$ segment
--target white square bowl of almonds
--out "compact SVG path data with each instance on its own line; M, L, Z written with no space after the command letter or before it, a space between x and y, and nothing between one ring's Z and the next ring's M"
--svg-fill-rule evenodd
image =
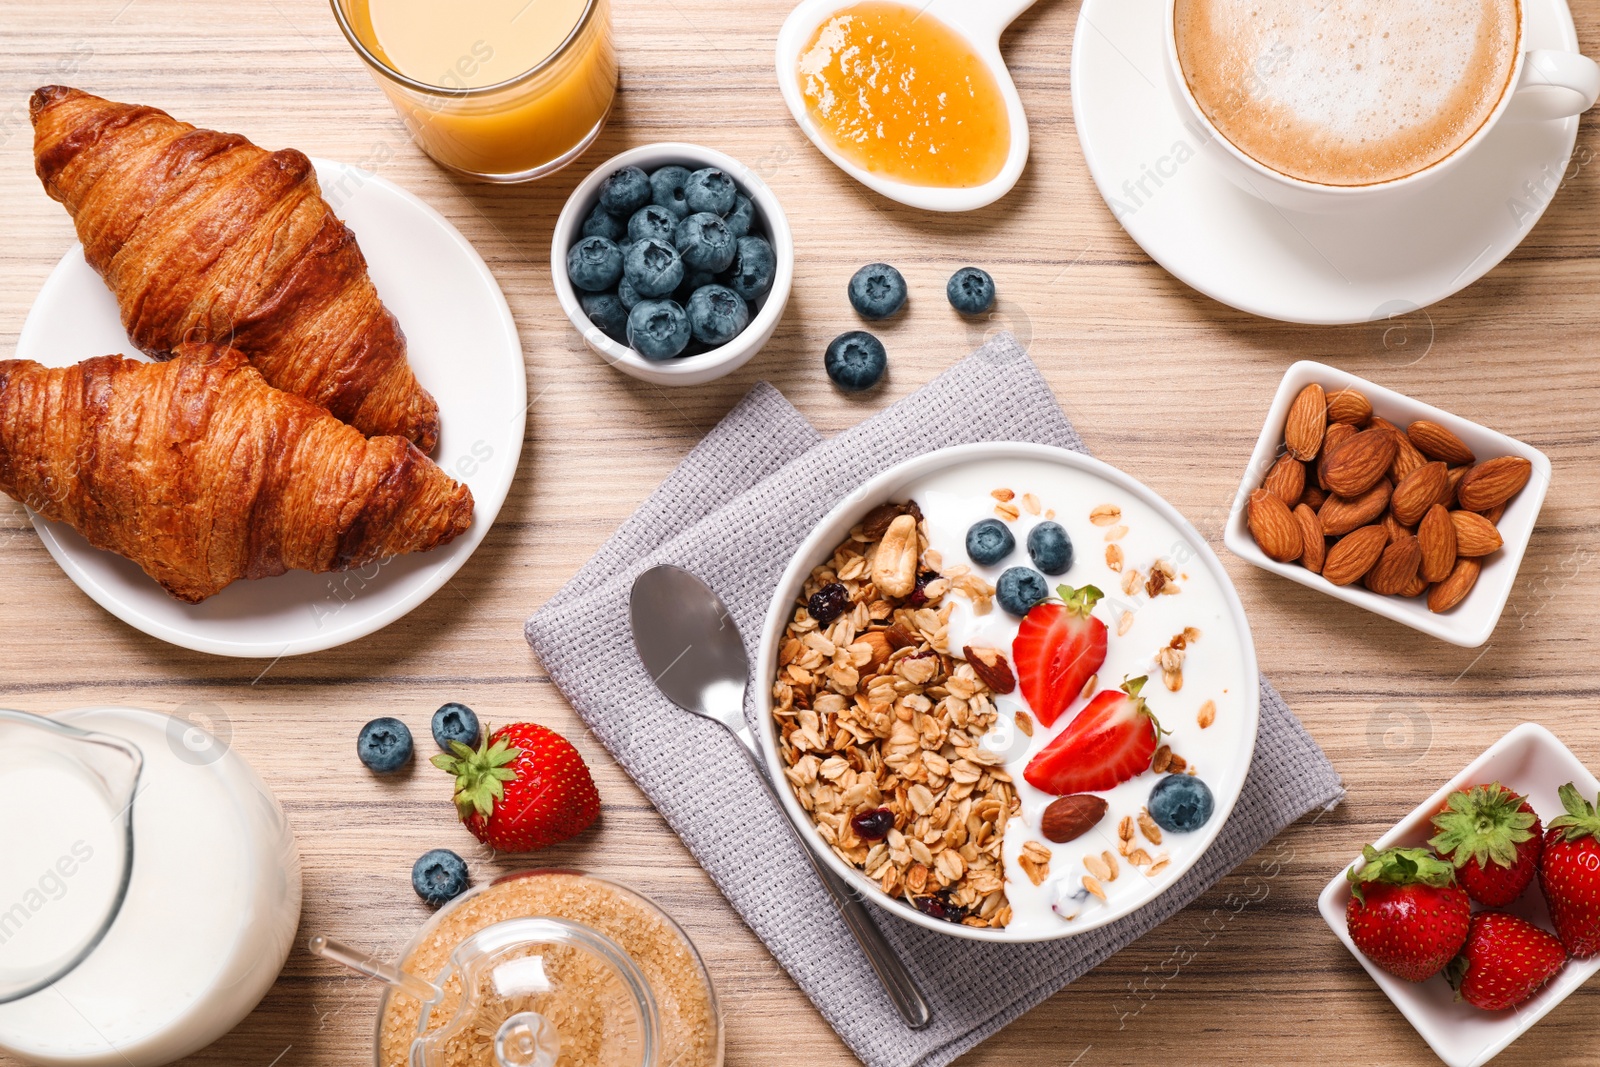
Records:
M849 494L804 539L779 582L762 631L755 692L764 757L797 832L865 898L914 924L957 937L1009 943L1039 942L1086 933L1138 910L1172 886L1209 848L1240 795L1253 752L1259 716L1259 684L1253 643L1237 594L1204 539L1162 498L1116 469L1077 453L1032 444L994 443L948 448L892 467ZM1074 763L1078 733L1110 722L1132 739L1115 757ZM1030 570L1045 601L1000 594L1003 574ZM969 553L969 535L978 526L1004 529L999 547ZM1040 547L1050 536L1071 545L1064 562ZM1173 797L1204 795L1175 822ZM1057 663L1086 676L1039 669Z
M1475 648L1489 639L1506 604L1549 485L1552 465L1541 450L1328 365L1301 360L1290 367L1280 384L1244 476L1223 538L1229 550L1255 565L1456 645Z

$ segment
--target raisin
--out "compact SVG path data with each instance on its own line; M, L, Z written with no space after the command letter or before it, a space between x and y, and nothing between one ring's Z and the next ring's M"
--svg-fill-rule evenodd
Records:
M845 587L839 583L832 583L818 590L809 600L807 605L810 616L821 626L828 626L840 616L849 605L849 596Z

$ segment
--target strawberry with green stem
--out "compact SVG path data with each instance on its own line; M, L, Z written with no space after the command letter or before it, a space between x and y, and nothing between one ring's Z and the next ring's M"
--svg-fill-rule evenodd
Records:
M487 730L478 750L452 740L449 753L433 756L431 763L455 777L454 803L464 824L475 837L498 851L510 853L530 852L569 838L587 829L599 814L599 798L589 771L576 749L563 736L538 724L520 722L491 733Z
M1519 897L1536 876L1544 844L1539 818L1526 798L1497 783L1478 785L1451 793L1444 806L1431 820L1438 833L1427 843L1445 859L1454 862L1458 881L1471 898L1489 907L1504 907Z
M1080 694L1104 663L1107 652L1107 627L1091 613L1104 594L1092 584L1077 588L1062 584L1057 590L1060 600L1048 600L1035 605L1024 617L1012 645L1013 660L1022 694L1035 716L1044 726L1051 726Z
M1519 917L1500 911L1484 911L1473 915L1467 938L1461 952L1446 967L1446 978L1462 1000L1484 1010L1506 1010L1526 1002L1563 968L1568 956L1557 938Z
M1594 804L1585 801L1571 782L1557 790L1565 813L1550 821L1545 837L1540 879L1555 930L1566 950L1574 958L1588 958L1600 954L1600 819Z
M1124 683L1119 690L1101 691L1083 708L1057 737L1031 759L1024 770L1024 780L1040 790L1058 796L1108 790L1148 770L1163 730L1140 693L1147 679L1143 676Z
M1369 845L1363 849L1364 863L1346 872L1353 889L1346 911L1347 927L1355 946L1377 966L1403 979L1420 982L1440 972L1460 950L1468 934L1472 902L1456 883L1454 867L1425 848L1389 848L1380 852Z

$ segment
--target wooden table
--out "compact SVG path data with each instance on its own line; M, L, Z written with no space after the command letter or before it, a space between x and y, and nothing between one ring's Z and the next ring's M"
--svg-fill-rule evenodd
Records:
M616 0L624 88L609 129L581 163L542 183L508 189L454 180L419 153L337 30L324 0L5 0L0 13L0 355L9 355L41 282L74 239L66 214L44 196L32 173L26 95L51 81L165 108L190 121L370 167L434 205L474 242L502 284L523 337L532 403L519 478L488 540L444 591L388 630L340 649L274 663L222 659L172 648L120 624L73 587L47 555L17 504L0 504L0 617L9 623L0 665L0 703L37 712L117 702L207 715L277 790L306 860L303 936L320 931L381 952L394 952L427 914L408 886L412 858L441 844L466 853L480 878L522 863L488 858L454 822L443 780L426 768L399 784L373 782L353 759L353 736L366 719L395 713L422 731L437 704L460 699L494 722L525 715L568 734L592 763L606 806L601 828L541 858L612 875L648 891L687 926L725 998L730 1065L852 1062L852 1057L723 900L659 817L575 718L522 640L521 622L592 553L712 424L758 379L771 380L826 433L846 427L917 388L976 345L984 329L959 322L941 295L948 273L969 261L992 271L1002 295L998 319L1026 342L1092 450L1162 493L1215 540L1275 383L1293 359L1318 357L1533 443L1553 458L1556 481L1501 626L1484 649L1458 650L1247 566L1217 546L1252 616L1262 664L1344 776L1351 794L1337 811L1293 827L1182 913L961 1060L966 1066L1353 1062L1433 1064L1432 1055L1315 914L1315 894L1347 858L1518 721L1540 720L1600 767L1591 643L1600 581L1592 539L1600 516L1594 344L1600 325L1596 173L1580 166L1512 259L1463 293L1397 324L1314 330L1259 320L1210 302L1169 277L1123 234L1090 182L1073 128L1067 74L1077 3L1045 0L1020 19L1006 46L1035 134L1030 166L1012 195L980 213L947 218L905 210L854 185L805 143L773 86L772 46L786 3ZM619 375L587 352L555 302L547 269L551 224L570 189L593 165L625 147L666 138L705 142L756 166L786 204L799 249L794 295L773 343L742 371L709 386L668 391ZM296 948L277 987L237 1031L185 1064L345 1067L367 1061L378 991ZM900 266L913 292L911 311L880 331L891 353L891 380L878 395L846 400L824 378L820 354L831 336L855 325L843 288L856 266L880 258ZM1504 1064L1592 1064L1600 991L1591 984L1500 1058ZM1576 11L1585 48L1600 49L1600 8L1586 1ZM1597 141L1586 123L1574 162L1592 160Z

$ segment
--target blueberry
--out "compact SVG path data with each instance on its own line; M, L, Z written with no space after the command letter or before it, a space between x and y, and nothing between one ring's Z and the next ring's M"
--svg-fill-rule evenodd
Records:
M974 267L964 267L953 274L947 285L947 294L950 304L961 313L971 315L983 313L991 307L995 298L995 289L992 277L982 270Z
M1046 579L1038 571L1025 567L1012 567L1003 572L996 585L996 598L1003 609L1016 617L1023 617L1037 604L1050 596Z
M892 315L902 307L907 297L907 288L904 278L898 270L888 264L874 263L861 268L853 275L848 286L849 300L854 309L865 318L876 320Z
M412 884L419 897L431 906L439 907L458 896L468 888L469 878L466 864L459 855L447 849L435 849L424 854L415 862L412 872Z
M627 225L627 236L630 241L638 241L648 237L653 237L670 244L679 219L669 210L658 205L651 204L640 209L629 218Z
M600 236L589 236L582 238L569 249L567 265L570 282L579 289L594 292L602 292L615 286L622 273L623 256L620 249L614 241Z
M585 293L580 296L580 305L592 323L613 339L625 343L627 317L629 309L615 293Z
M693 172L685 185L685 200L691 212L708 212L722 217L732 210L736 202L737 188L732 178L719 168L707 167Z
M1199 778L1186 774L1173 774L1161 779L1152 789L1147 806L1151 816L1161 828L1170 832L1185 833L1196 831L1208 822L1214 812L1215 804L1212 792Z
M742 193L736 195L733 208L724 215L724 220L735 237L743 237L749 235L754 225L755 219L753 202Z
M691 331L687 314L679 304L671 300L642 300L630 312L627 325L628 343L647 359L655 361L667 360L683 352L690 339Z
M742 297L726 287L712 284L699 287L690 298L686 310L693 338L712 346L724 344L744 330L750 319L748 307Z
M729 267L737 251L738 239L734 237L724 221L717 215L706 212L691 215L678 224L674 238L675 247L689 267L717 272Z
M617 295L626 310L630 311L643 298L625 276L618 282Z
M1027 549L1034 563L1044 574L1053 576L1064 574L1072 565L1074 554L1072 542L1063 527L1051 520L1039 524L1030 531L1027 540Z
M681 219L691 213L685 198L685 190L691 173L686 167L670 165L659 169L650 175L652 194L651 202L669 210L676 218Z
M975 523L967 532L965 546L968 555L974 563L986 566L997 564L1015 549L1015 540L1011 530L1001 520L988 518Z
M767 293L771 288L776 274L776 258L773 248L765 239L758 236L744 236L737 239L737 251L724 283L748 301L753 301Z
M690 298L699 289L717 282L717 277L712 272L697 270L690 271L686 270L684 278L673 294L673 298L686 307Z
M391 774L401 769L411 760L413 753L413 741L411 733L405 724L396 718L384 717L369 721L360 731L357 742L358 757L370 770L378 774Z
M596 236L603 237L615 242L621 242L627 234L627 227L624 221L606 211L603 207L597 205L582 224L581 233L583 237Z
M828 375L838 387L851 392L866 390L877 384L886 371L887 361L885 348L876 337L866 331L849 331L838 336L829 344L825 356L825 368Z
M662 297L672 293L683 279L685 266L676 250L665 241L653 238L644 238L635 243L630 249L625 261L623 272L625 278L639 295L646 298Z
M449 751L450 742L457 741L471 748L477 748L481 739L479 719L471 708L458 702L450 702L443 705L434 713L431 723L431 731L435 741L441 750Z
M607 211L620 218L626 218L651 202L653 191L651 181L643 170L632 165L617 170L602 181L599 188L599 204Z

